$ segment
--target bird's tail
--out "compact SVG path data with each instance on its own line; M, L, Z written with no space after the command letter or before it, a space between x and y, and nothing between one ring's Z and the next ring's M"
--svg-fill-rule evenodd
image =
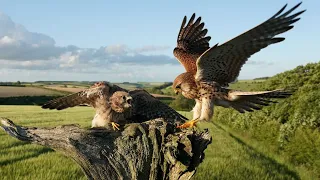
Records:
M236 91L230 90L228 94L229 102L231 107L238 111L238 112L243 113L247 111L251 112L255 110L260 110L263 106L267 106L271 103L278 103L275 101L270 100L270 98L286 98L293 94L292 93L292 92L282 90L264 91L248 92Z

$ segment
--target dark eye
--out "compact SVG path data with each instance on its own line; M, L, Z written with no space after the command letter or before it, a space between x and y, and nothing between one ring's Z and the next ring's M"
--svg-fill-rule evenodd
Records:
M126 100L126 97L124 96L122 96L123 100Z
M181 84L178 84L176 87L176 89L181 89Z

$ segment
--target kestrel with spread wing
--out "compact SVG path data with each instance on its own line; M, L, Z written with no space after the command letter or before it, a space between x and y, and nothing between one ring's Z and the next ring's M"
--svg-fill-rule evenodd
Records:
M48 109L54 109L61 110L83 104L86 104L93 107L96 111L96 113L92 121L92 127L105 127L112 125L114 130L119 130L120 124L125 124L131 122L141 122L157 118L163 118L172 124L178 122L183 122L188 119L183 116L144 90L137 90L129 91L118 86L105 82L98 82L89 88L74 94L52 100L44 104L41 108Z
M206 36L207 32L200 17L195 20L195 14L193 14L189 21L184 17L177 39L177 47L173 50L174 55L184 67L186 72L181 74L174 79L173 88L176 94L180 93L187 98L196 100L196 104L193 110L193 120L190 121L180 126L182 128L194 126L197 121L202 120L209 120L212 118L214 105L221 106L227 108L233 108L241 113L248 111L259 110L263 106L267 106L271 101L266 98L285 98L291 95L291 93L281 90L268 91L248 92L237 91L226 88L228 84L236 80L243 65L245 64L249 57L269 45L281 42L286 38L274 37L293 28L293 24L299 20L298 16L306 10L290 15L302 3L300 3L284 13L287 4L273 16L261 24L242 34L220 45L217 44L210 48L209 46L210 36Z

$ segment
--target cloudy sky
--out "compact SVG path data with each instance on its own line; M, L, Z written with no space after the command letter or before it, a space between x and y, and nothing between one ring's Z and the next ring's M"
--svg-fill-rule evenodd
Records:
M222 43L268 19L288 1L283 0L263 1L248 0L236 1L227 0L222 2L204 1L163 1L159 2L143 1L93 1L43 1L39 0L21 1L11 1L0 1L0 81L73 80L87 80L94 81L105 80L113 82L128 81L132 82L143 81L171 81L185 70L174 57L172 51L176 44L176 38L183 16L190 16L194 12L204 20L208 33L212 37L210 45ZM252 56L241 72L239 79L247 79L264 76L269 76L311 62L316 62L320 60L319 50L320 34L319 13L320 1L311 0L303 3L298 10L307 9L306 13L302 14L302 19L295 24L295 28L283 35L287 39L283 42L269 47ZM291 0L288 7L294 6L298 1Z

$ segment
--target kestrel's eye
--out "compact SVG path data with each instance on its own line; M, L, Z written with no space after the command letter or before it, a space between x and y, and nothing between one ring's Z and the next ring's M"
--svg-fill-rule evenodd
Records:
M123 98L121 99L126 100L126 97L124 96L121 97Z
M181 89L181 84L178 84L176 87L176 89Z

